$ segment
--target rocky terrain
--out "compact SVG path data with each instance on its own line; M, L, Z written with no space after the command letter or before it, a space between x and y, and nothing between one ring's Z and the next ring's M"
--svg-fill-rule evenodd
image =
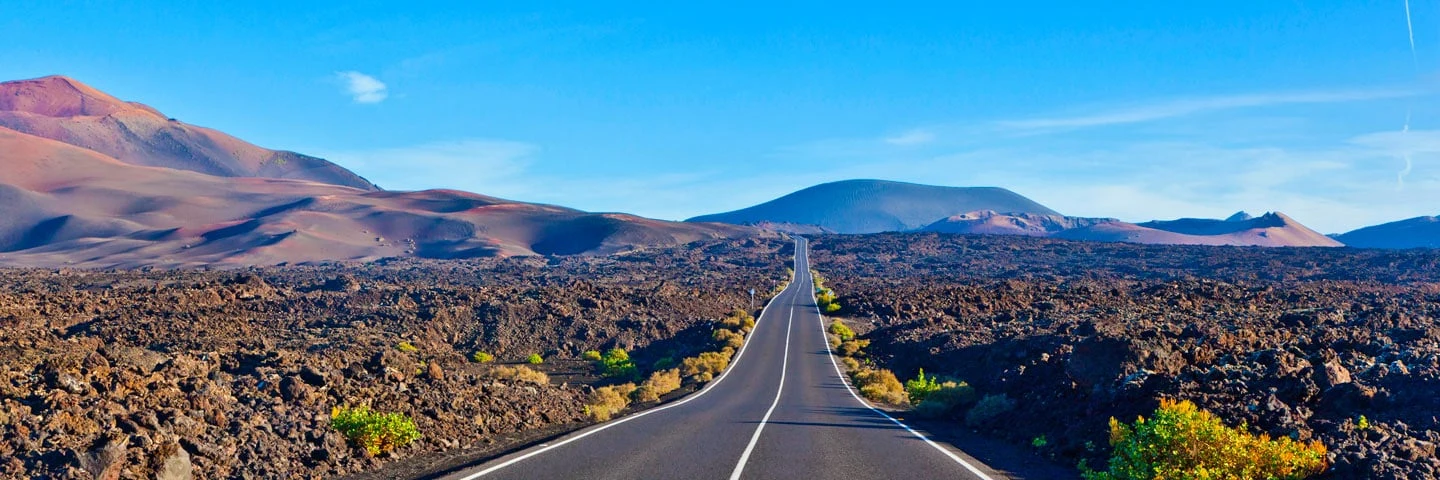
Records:
M784 280L792 248L787 241L715 241L604 257L529 257L459 261L397 260L368 265L335 264L220 271L138 271L0 270L0 438L0 478L183 478L186 471L198 478L328 478L399 467L408 475L432 470L469 452L493 452L588 424L582 404L596 378L582 351L626 347L640 366L709 345L709 323L748 303L749 287L765 293ZM418 442L373 459L350 444L328 423L332 407L362 404L412 417L422 436ZM494 365L518 363L532 353L542 355L551 381L541 384L497 378ZM494 354L494 364L469 361L476 350Z
M1256 433L1320 440L1331 450L1330 478L1436 478L1440 473L1436 452L1440 431L1440 252L1153 246L1068 242L1046 239L913 234L814 237L812 260L840 296L841 315L860 327L874 360L908 379L920 368L965 380L983 394L1003 393L1015 401L1015 410L980 428L982 432L1028 445L1044 435L1042 451L1070 464L1085 459L1098 467L1108 455L1107 420L1113 416L1127 422L1156 408L1159 398L1186 399Z

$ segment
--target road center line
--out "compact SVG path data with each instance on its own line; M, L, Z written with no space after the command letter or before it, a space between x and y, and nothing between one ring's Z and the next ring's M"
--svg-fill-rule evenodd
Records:
M774 400L756 429L729 480L739 480L746 464L760 437L764 427L775 410L778 406L783 391L788 361L788 350L790 343L790 335L794 317L795 307L792 302L789 318L787 321L785 345L782 357L782 368L779 387Z
M762 324L770 307L780 302L785 295L795 296L789 290L794 287L799 275L797 272L792 278L789 285L766 304L756 321L756 325L732 360L729 368L699 391L678 401L594 426L589 430L582 430L573 436L515 457L475 473L461 477L457 480L474 480L525 460L582 439L589 436L636 419L683 405L703 396L718 385L734 370ZM789 330L787 324L787 354ZM798 263L798 256L794 262L795 267ZM794 312L792 302L791 319Z

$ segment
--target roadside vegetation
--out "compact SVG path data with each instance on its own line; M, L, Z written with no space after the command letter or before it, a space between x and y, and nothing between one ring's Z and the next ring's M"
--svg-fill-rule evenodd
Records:
M828 314L838 312L842 308L834 291L824 286L826 280L817 272L812 270L812 277L815 289L815 298L818 306L823 314Z
M1149 419L1140 416L1133 424L1125 424L1112 417L1110 421L1110 442L1114 450L1106 471L1097 471L1081 466L1083 476L1088 480L1134 480L1162 478L1299 480L1323 472L1328 466L1325 446L1318 442L1296 442L1287 437L1272 439L1267 435L1253 435L1243 430L1227 427L1217 416L1198 408L1191 402L1162 399L1160 406Z
M711 340L710 349L680 360L678 364L670 358L663 358L655 362L649 376L637 386L634 382L641 378L640 369L624 349L614 348L602 354L595 350L583 352L582 358L593 362L604 378L628 382L596 389L588 399L585 411L593 420L601 422L609 420L635 402L657 402L664 396L681 388L686 381L695 384L704 384L719 376L729 364L755 326L755 317L743 309L736 309L717 323L710 336Z
M1326 447L1319 442L1297 442L1288 437L1273 439L1268 435L1252 435L1243 424L1239 429L1227 427L1219 417L1198 408L1192 402L1163 399L1150 419L1140 417L1130 425L1111 418L1109 437L1113 452L1105 470L1097 471L1082 462L1079 467L1086 480L1217 479L1255 479L1298 480L1324 472L1329 466ZM841 319L832 319L826 330L829 344L861 396L873 402L907 410L921 418L954 419L975 428L992 426L1011 417L1018 403L1004 393L982 395L962 380L929 375L921 368L915 377L902 383L892 371L877 367L864 350L870 344ZM820 287L821 278L816 275L817 299L822 305L830 303L821 294L833 299L834 292ZM1046 450L1052 443L1043 435L1031 438L1030 445L1037 450ZM1362 415L1354 424L1361 431L1370 425Z
M497 366L489 371L490 376L497 379L517 381L532 383L538 385L545 385L549 383L548 375L525 366Z
M409 444L419 439L421 435L411 419L400 413L384 413L373 411L367 405L352 407L334 407L331 412L331 425L354 445L361 448L370 456L375 456Z

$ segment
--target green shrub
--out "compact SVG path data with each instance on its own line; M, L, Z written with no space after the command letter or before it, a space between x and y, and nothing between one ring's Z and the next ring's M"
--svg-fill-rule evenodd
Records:
M869 340L861 339L854 339L856 340L844 341L839 347L839 351L842 356L854 356L860 353L864 348L869 346L870 342Z
M654 372L648 379L639 386L635 393L636 400L642 402L656 402L663 396L680 388L682 381L679 369L672 369Z
M828 328L827 332L838 337L843 341L851 340L855 338L855 332L841 321L839 319L832 321Z
M727 329L716 329L712 335L714 340L718 343L720 347L728 347L734 349L739 349L744 343L744 335Z
M543 357L537 353L532 353L526 358L526 362L530 364L535 365L542 364L544 361Z
M639 375L638 370L635 364L624 349L618 348L612 348L601 358L600 363L603 376L610 378L635 379Z
M549 383L548 377L545 373L534 370L524 366L518 366L514 367L506 366L498 366L490 370L490 376L500 379L520 381L532 383L539 385L545 385Z
M1271 440L1268 435L1252 435L1242 430L1226 427L1219 418L1187 401L1163 400L1151 419L1139 418L1130 426L1110 418L1110 442L1114 449L1106 472L1082 468L1082 475L1090 480L1173 478L1198 479L1300 479L1323 472L1328 466L1326 447L1318 442L1296 442L1287 437Z
M855 385L859 390L861 395L870 400L898 406L907 405L908 399L903 386L891 371L882 369L866 368L852 372L852 379Z
M630 396L637 388L632 382L626 384L604 387L595 390L590 396L586 403L585 412L597 421L602 422L609 420L617 413L624 410L630 403Z
M940 383L935 391L929 393L922 401L915 405L914 410L915 414L923 418L936 418L947 417L961 408L975 403L977 394L972 387L963 382L946 381Z
M935 376L927 377L923 369L919 369L917 378L909 380L905 382L905 389L909 397L910 402L917 405L924 401L929 395L940 390L941 384Z
M367 406L333 407L331 414L332 426L354 444L364 449L368 455L374 456L411 443L421 437L413 421L402 413L382 413L373 411Z
M1041 435L1033 438L1031 442L1032 447L1039 449L1044 447L1048 445L1048 440L1045 435Z
M584 360L591 361L600 361L602 358L602 354L597 350L590 350L583 352L582 357Z
M471 355L471 360L477 363L486 363L490 362L494 360L494 356L488 353L481 351L476 351Z
M406 353L412 353L417 352L420 350L411 343L407 341L403 341L398 344L396 348L400 351Z
M1364 431L1372 428L1372 426L1368 419L1365 415L1360 415L1356 422L1356 429Z
M687 358L682 361L681 373L692 380L699 383L707 382L721 374L727 366L733 353L726 353L729 351L723 350L719 352L702 352L698 356Z
M722 327L738 330L744 332L748 332L752 330L755 324L755 318L743 309L736 309L728 316L720 322Z
M976 427L984 425L1015 408L1015 402L1004 394L992 394L984 397L970 409L966 416L966 423L972 427Z
M836 312L841 309L836 296L832 290L817 287L817 291L816 298L817 304L823 312L828 314Z
M655 361L652 365L652 370L664 370L674 368L679 365L672 356L666 356Z

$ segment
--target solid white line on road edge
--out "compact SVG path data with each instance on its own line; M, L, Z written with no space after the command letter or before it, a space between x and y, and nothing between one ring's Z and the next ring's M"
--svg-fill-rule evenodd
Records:
M870 404L857 394L845 377L843 372L836 361L827 340L825 344L827 353L837 374L849 393L861 404L875 413L889 420L950 458L983 480L995 480L973 465L914 429ZM822 335L826 333L825 316L820 312L817 301L816 310ZM807 268L808 266L808 254L807 256Z
M778 406L783 391L788 361L788 350L790 343L790 336L794 315L794 305L792 304L790 313L786 328L786 338L782 358L782 368L779 387L774 400L757 427L750 441L739 460L736 467L730 476L730 480L739 480L746 464L760 437L764 427L775 410Z
M674 403L648 410L603 424L593 429L575 436L512 459L473 474L462 477L457 480L473 480L546 452L635 419L683 405L700 397L707 393L727 377L729 373L735 369L747 348L751 343L752 338L747 337L746 341L735 355L729 367L718 377L709 383L699 392ZM755 327L751 331L751 337L757 331L769 308L777 302L795 284L799 274L797 272L785 290L771 299L762 310ZM798 256L793 264L798 267ZM789 332L787 327L787 338Z

